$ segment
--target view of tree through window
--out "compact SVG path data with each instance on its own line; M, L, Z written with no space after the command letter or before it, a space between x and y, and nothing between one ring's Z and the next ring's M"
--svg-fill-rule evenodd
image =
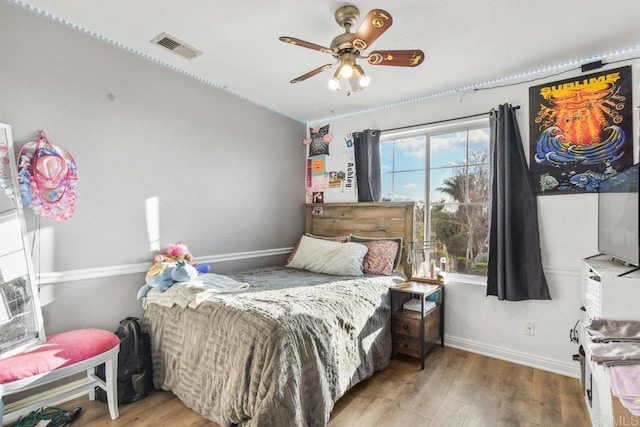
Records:
M381 153L384 200L397 201L418 201L416 224L416 240L436 242L436 259L445 259L445 269L449 272L486 276L487 267L489 216L489 128L484 124L476 128L462 127L442 133L431 134L427 131L415 136L395 138L391 135L383 135Z

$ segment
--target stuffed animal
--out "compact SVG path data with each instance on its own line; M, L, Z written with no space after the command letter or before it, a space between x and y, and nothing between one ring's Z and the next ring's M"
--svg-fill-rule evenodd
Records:
M176 281L186 281L194 279L200 274L209 273L209 264L191 264L193 257L190 251L184 243L169 244L165 254L156 254L153 259L153 265L147 272L145 280L146 284L142 286L138 292L137 298L140 299L146 296L151 288L158 287L159 292L164 292Z
M210 266L207 264L193 264L193 265L200 274L204 274L209 272L210 270Z
M164 262L176 262L182 260L192 264L201 274L209 272L209 266L206 264L198 264L192 263L193 257L190 251L186 245L182 243L175 244L171 244L167 246L166 254L155 254L153 261L154 264Z
M182 243L175 244L169 244L165 254L158 253L154 256L153 260L153 264L165 262L174 263L178 261L185 261L191 263L193 258L191 253L187 246Z
M168 245L167 250L167 255L177 260L183 260L191 263L193 257L191 253L186 245L182 243L178 243L176 244L172 244Z
M168 245L167 250L167 255L164 256L165 260L170 259L177 261L184 260L193 265L199 273L203 274L209 272L209 264L198 264L192 263L193 257L190 251L186 245L182 243Z
M146 284L141 287L136 295L138 299L144 298L153 287L158 287L159 292L164 292L173 285L174 282L181 281L187 281L195 279L199 273L197 269L183 260L181 260L175 263L163 262L154 264L148 271L145 278Z

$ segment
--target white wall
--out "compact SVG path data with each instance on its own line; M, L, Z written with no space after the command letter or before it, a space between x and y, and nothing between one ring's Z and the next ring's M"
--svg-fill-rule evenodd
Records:
M44 129L52 143L68 148L77 161L79 178L76 212L71 220L58 224L43 218L41 222L41 243L34 253L37 266L50 277L55 273L100 269L108 276L53 284L54 302L43 309L47 334L76 327L116 328L121 317L142 314L135 293L144 282L144 272L109 278L110 269L119 270L122 265L146 263L152 260L146 228L145 198L159 197L161 246L184 240L197 258L291 247L303 231L304 171L302 142L306 126L262 108L38 14L10 2L0 2L0 121L11 125L17 147L35 138L37 130ZM284 261L284 256L213 265L215 271L231 270L241 264L243 268ZM34 214L27 214L28 229L36 229Z
M579 270L581 259L597 253L597 196L592 194L538 196L539 224L543 262L553 301L502 302L486 295L486 286L458 283L448 284L446 292L446 344L451 345L553 371L578 376L578 364L571 361L571 355L577 352L577 346L569 341L569 331L579 318L580 294ZM311 125L319 126L329 123L336 134L367 129L387 129L461 117L486 112L504 103L521 106L517 116L527 157L529 152L529 136L528 117L529 112L528 87L545 82L541 80L534 83L525 83L509 87L436 97L418 102L339 119L325 120ZM525 321L535 321L535 336L524 335ZM545 80L555 81L580 75L578 70ZM634 146L637 147L638 134L636 113L634 113ZM629 61L633 66L633 76L637 82L639 61ZM627 64L623 63L604 68L616 68ZM376 90L374 83L365 90ZM637 100L637 83L633 89Z

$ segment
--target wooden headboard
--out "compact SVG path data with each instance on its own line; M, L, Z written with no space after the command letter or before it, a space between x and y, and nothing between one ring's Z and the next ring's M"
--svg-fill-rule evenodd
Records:
M354 234L367 237L403 237L402 259L398 270L405 273L407 277L411 276L411 266L406 263L407 255L410 246L410 242L414 240L415 227L414 223L415 203L377 202L369 203L339 203L305 204L305 233L309 233L322 236L336 236Z

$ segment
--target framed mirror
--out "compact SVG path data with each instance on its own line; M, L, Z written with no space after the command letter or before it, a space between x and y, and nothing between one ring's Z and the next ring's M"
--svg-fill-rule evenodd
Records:
M21 352L27 348L44 341L45 336L37 286L34 281L30 247L25 225L17 178L17 169L10 125L0 124L0 292L0 358Z

